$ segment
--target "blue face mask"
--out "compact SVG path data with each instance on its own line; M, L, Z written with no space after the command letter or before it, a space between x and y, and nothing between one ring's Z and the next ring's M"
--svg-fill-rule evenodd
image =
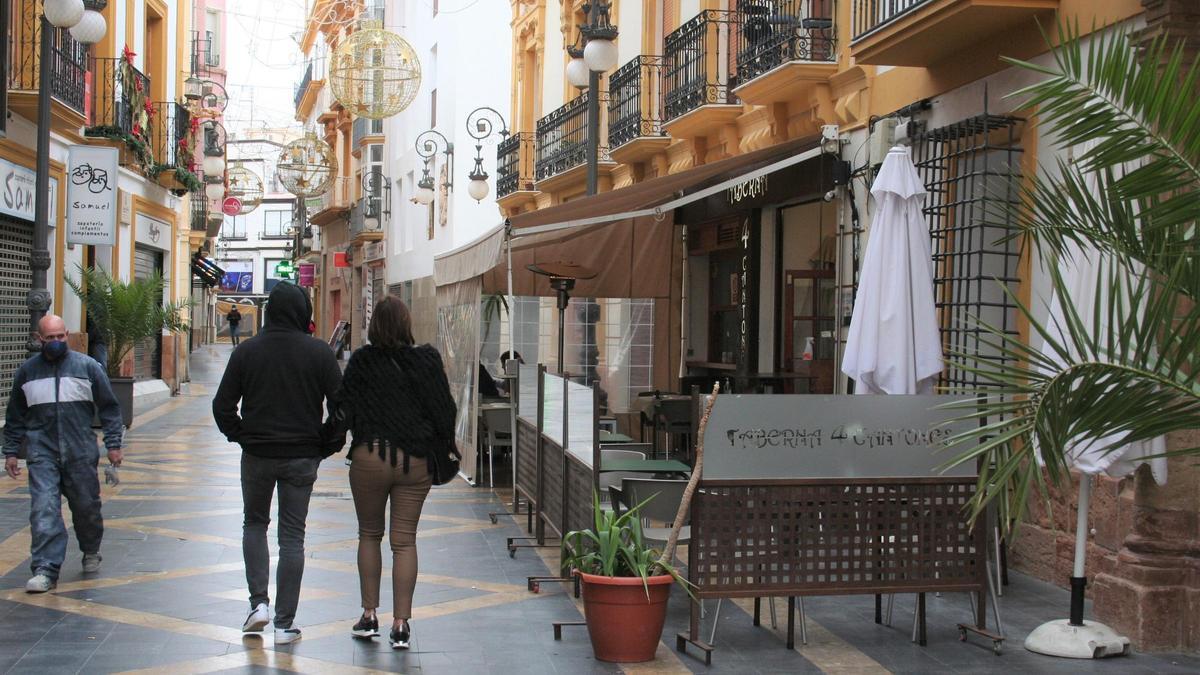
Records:
M43 343L41 352L44 358L52 362L57 361L63 358L69 350L68 344L65 341L53 340Z

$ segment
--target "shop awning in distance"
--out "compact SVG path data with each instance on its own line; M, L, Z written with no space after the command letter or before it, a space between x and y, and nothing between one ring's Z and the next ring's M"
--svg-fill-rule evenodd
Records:
M574 294L580 297L635 298L666 298L671 296L675 214L676 209L696 210L715 200L724 200L729 189L759 177L787 172L780 178L792 182L803 176L799 190L816 198L832 187L834 156L821 154L819 137L809 137L704 165L687 171L509 218L512 234L513 294L519 295L553 296L547 279L528 271L529 264L560 262L580 264L599 272L595 279L579 281ZM507 288L507 263L504 257L484 278L485 292L505 292ZM748 202L736 204L738 208L751 208L760 204Z

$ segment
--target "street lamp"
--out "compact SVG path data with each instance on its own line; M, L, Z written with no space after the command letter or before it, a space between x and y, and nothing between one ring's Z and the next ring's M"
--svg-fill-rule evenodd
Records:
M494 133L499 133L502 140L509 135L506 123L502 115L492 108L484 106L473 110L468 116L466 125L468 133L476 142L475 146L476 152L474 167L469 175L468 194L479 203L488 195L489 187L487 181L489 176L483 166L483 158L482 153L483 141L488 138ZM501 130L496 132L497 121Z
M602 0L583 3L582 9L587 18L585 23L579 27L579 36L577 44L582 43L584 47L570 47L568 52L572 58L567 67L568 82L577 87L588 89L587 125L587 195L595 195L598 191L599 119L600 111L599 80L601 74L617 66L618 51L614 41L618 35L617 27L610 22L611 4Z
M30 336L26 348L31 352L40 351L37 326L52 305L47 276L50 265L49 240L50 236L49 207L51 101L51 69L54 59L51 31L61 28L70 29L73 38L86 46L93 44L103 37L106 26L99 12L107 6L107 0L45 0L40 24L38 109L36 152L35 208L33 248L30 255L31 285L26 301L30 316Z
M435 183L430 171L433 158L440 147L446 157L447 167L445 186L447 190L453 190L453 172L454 146L444 135L433 129L429 129L418 135L415 144L416 151L424 160L423 174L414 198L419 204L427 206L433 202L435 195L434 189Z

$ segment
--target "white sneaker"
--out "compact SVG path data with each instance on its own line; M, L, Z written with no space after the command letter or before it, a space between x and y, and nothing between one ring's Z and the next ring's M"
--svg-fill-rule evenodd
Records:
M44 593L53 590L56 586L56 581L52 579L47 575L43 573L38 573L28 580L25 587L26 592L31 593Z
M301 629L293 624L291 627L284 629L275 628L275 645L289 644L301 640Z
M251 632L262 632L265 627L270 621L269 608L266 603L260 603L250 612L245 621L242 628L242 632L246 633Z
M93 553L89 554L85 553L82 560L82 571L86 574L94 574L99 572L101 566L102 556L98 553Z

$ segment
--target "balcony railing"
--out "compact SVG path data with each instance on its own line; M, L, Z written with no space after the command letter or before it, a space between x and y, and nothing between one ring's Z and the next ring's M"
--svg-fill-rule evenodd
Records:
M39 67L42 3L36 0L14 0L10 8L8 89L12 91L25 92L36 92L41 88ZM79 114L84 114L86 110L86 96L87 48L75 41L67 30L54 29L52 35L50 74L50 95Z
M737 102L732 90L729 45L730 26L735 22L735 13L721 10L704 10L665 37L664 62L664 103L665 118L668 122L708 104L732 104Z
M883 27L926 4L933 0L854 0L853 13L853 39L858 39Z
M836 62L835 33L832 23L836 8L834 0L739 0L736 58L736 74L738 84L743 84L766 73L783 64L794 61L817 62Z
M363 139L369 136L383 136L383 121L359 117L354 120L352 127L352 148L358 149Z
M535 179L539 181L546 179L582 165L586 162L587 135L587 102L590 92L585 92L539 120L536 126L536 150Z
M150 122L150 132L154 159L159 164L190 170L193 160L186 145L190 132L190 115L186 107L176 102L160 102L153 105L156 111Z
M206 231L208 227L208 208L207 199L203 190L190 192L190 223L192 231Z
M615 149L636 138L665 136L662 126L663 119L662 86L664 56L638 56L611 74L609 82L609 100L608 104L609 120L608 140L610 149Z
M533 174L534 134L527 132L521 132L510 135L499 144L497 151L496 190L499 199L518 191L534 191Z
M309 85L311 84L313 77L314 63L310 60L306 67L304 75L299 83L297 84L294 96L294 107L299 108L301 102Z
M131 134L137 113L130 102L132 92L125 91L123 80L120 74L121 62L119 58L94 58L93 72L91 116L84 135L95 136L108 136L116 133ZM150 92L150 78L130 65L132 77L130 86L134 88L140 87L143 92Z
M205 65L211 67L220 67L220 53L213 48L218 45L213 31L205 31L205 39L208 45L208 48L205 53Z

